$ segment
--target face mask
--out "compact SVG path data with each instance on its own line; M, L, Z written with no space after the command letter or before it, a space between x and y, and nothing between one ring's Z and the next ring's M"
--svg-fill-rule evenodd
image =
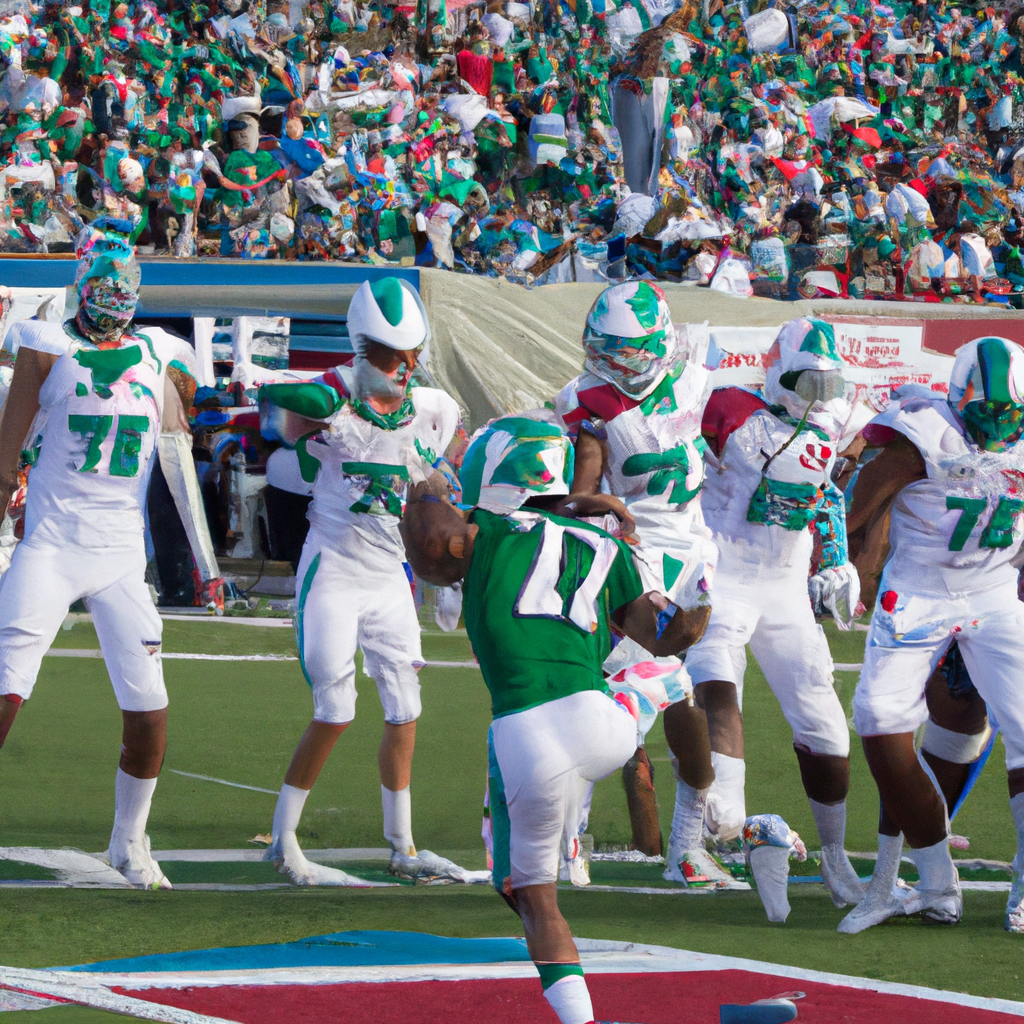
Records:
M656 384L667 368L670 352L666 342L666 332L659 331L647 336L638 338L623 338L588 332L583 341L587 366L598 376L607 381L628 396L636 398L645 396Z
M135 312L138 297L134 290L125 290L113 275L87 281L80 290L80 302L77 320L85 335L95 343L119 340L127 329Z
M961 413L967 433L977 446L988 452L1001 452L1018 441L1024 432L1024 406L1011 403L980 401L971 401L965 406Z
M799 373L796 379L795 384L791 389L805 402L818 402L825 404L843 395L845 390L845 381L840 370L806 370ZM786 386L786 381L779 382Z
M363 399L372 398L403 398L406 394L407 386L413 370L404 363L400 364L394 375L389 374L375 366L364 356L357 355L354 361L354 378L353 385L356 396Z

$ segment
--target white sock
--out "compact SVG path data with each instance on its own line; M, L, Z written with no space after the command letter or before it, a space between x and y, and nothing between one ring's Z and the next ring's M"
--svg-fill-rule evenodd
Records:
M822 847L830 846L843 848L845 840L846 814L846 800L833 805L823 804L809 798L809 802L816 825Z
M302 811L310 791L283 784L279 795L274 814L272 829L272 837L276 840L284 833L295 833L301 818Z
M786 847L766 846L753 847L749 853L749 863L757 885L757 891L769 920L776 923L785 923L791 909L788 899L788 871L790 851Z
M570 975L560 979L544 990L544 995L562 1024L592 1024L594 1017L591 999L584 978L579 975Z
M869 885L869 891L873 892L877 890L883 895L888 895L893 887L897 882L903 847L903 838L902 834L895 836L878 834L878 854L875 867Z
M381 794L384 823L384 835L393 850L411 856L416 855L411 826L411 803L410 786L394 792L381 784Z
M918 870L920 880L917 888L930 891L942 892L954 886L957 881L957 873L950 852L947 840L943 838L940 842L928 847L910 850L911 856Z
M678 778L669 844L670 850L675 854L703 847L703 826L708 789L697 790Z
M145 779L135 778L118 768L116 773L115 790L115 807L114 830L131 840L140 840L144 834L150 810L152 798L157 784L157 778Z
M715 774L715 779L710 788L707 799L706 818L709 832L717 836L721 841L726 842L739 836L746 820L745 801L745 761L741 758L736 758L712 751L711 759Z
M1018 850L1013 862L1013 869L1016 874L1024 873L1024 792L1010 798L1010 806L1016 829L1018 841Z

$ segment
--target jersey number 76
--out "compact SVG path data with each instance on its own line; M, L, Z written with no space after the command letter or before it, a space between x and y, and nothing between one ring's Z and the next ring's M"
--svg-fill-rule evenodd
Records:
M148 431L150 424L147 415L69 415L68 425L71 432L80 434L89 441L83 465L77 468L79 472L103 473L123 477L135 477L139 471L139 460L142 444L142 435ZM112 448L105 465L102 447L113 426L116 417L117 426Z
M1024 500L1003 496L999 500L989 521L982 531L979 541L980 548L1005 548L1013 544L1013 530L1016 517L1024 511ZM960 510L961 514L948 543L948 551L961 551L988 505L988 498L971 498L951 495L946 497L946 510Z

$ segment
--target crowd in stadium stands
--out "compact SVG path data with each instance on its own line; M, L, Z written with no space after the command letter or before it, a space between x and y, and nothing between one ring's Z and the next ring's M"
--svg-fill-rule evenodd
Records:
M0 251L71 253L82 227L100 215L127 222L141 253L367 261L386 266L437 266L531 283L587 273L687 281L732 293L790 298L832 296L1017 303L1024 288L1024 146L1018 114L1022 91L1019 8L919 0L887 6L862 0L726 3L720 0L421 0L414 6L359 0L83 0L82 5L5 0L1 17Z

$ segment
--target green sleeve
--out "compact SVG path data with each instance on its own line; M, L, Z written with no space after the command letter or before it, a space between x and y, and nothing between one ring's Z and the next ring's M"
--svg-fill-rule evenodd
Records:
M268 384L259 388L258 396L260 401L265 400L281 408L312 419L326 419L338 412L343 404L336 390L328 385L316 382L296 383Z
M629 547L621 541L616 541L619 551L613 563L606 580L606 591L608 595L608 606L613 612L643 595L644 589Z

